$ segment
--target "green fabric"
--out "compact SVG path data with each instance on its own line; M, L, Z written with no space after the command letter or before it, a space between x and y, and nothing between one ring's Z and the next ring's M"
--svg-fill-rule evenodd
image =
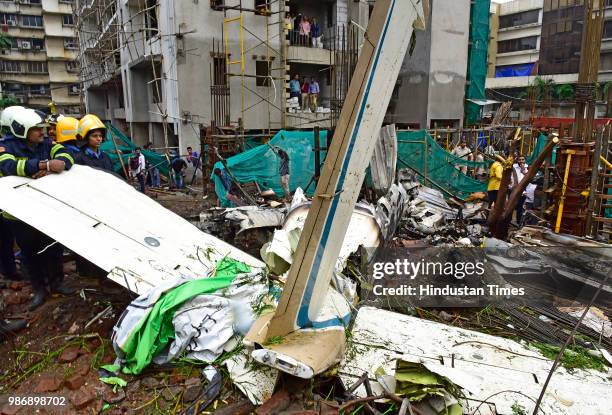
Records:
M457 398L461 396L460 388L448 379L429 370L423 364L404 361L400 359L396 364L395 378L396 382L395 392L398 396L405 397L412 402L419 402L428 397L436 396L441 397L453 396ZM460 405L456 404L451 404L438 413L443 414L447 414L458 415L462 413Z
M455 168L456 165L465 165L471 168L482 167L488 170L490 160L480 163L466 160L451 154L442 147L424 130L398 132L398 169L407 167L418 173L420 181L425 185L439 190L444 189L445 196L451 195L463 199L475 192L486 192L487 184L476 180L465 175Z
M176 310L189 300L199 295L213 293L230 286L237 274L250 272L250 267L243 263L229 258L225 258L217 264L214 277L197 279L185 283L163 294L155 304L146 318L142 320L140 326L136 327L127 342L123 351L125 355L125 361L122 371L126 374L138 374L150 364L152 360L168 346L174 338L174 328L172 322Z
M468 49L468 65L467 76L466 99L486 99L485 88L488 61L489 25L490 0L473 0L471 5L470 16L470 39ZM467 100L466 105L466 124L469 125L477 124L481 118L481 107Z
M445 196L453 196L463 199L476 192L486 192L488 185L461 173L455 166L467 166L472 169L481 167L488 171L492 161L474 162L452 155L441 146L424 130L419 131L398 131L398 158L397 169L409 168L417 172L422 183L438 190L444 189ZM257 147L227 159L227 163L234 175L240 183L256 181L262 189L272 188L277 194L283 194L278 173L279 159L267 145L261 145ZM287 152L290 158L290 190L294 191L298 186L306 189L314 174L314 133L310 131L279 131L270 142L271 146L278 146ZM226 193L220 178L212 174L216 194L220 201L222 207L230 207L231 203L225 197ZM528 162L534 161L546 144L545 136L539 136L532 154L527 157ZM322 148L326 145L326 131L321 131L320 140ZM305 193L310 196L314 193L315 187L312 182ZM214 167L224 169L222 163L218 162ZM326 153L322 152L321 163Z
M292 192L299 186L310 196L314 193L315 187L314 182L306 189L314 174L315 168L314 131L289 131L281 130L268 142L272 146L278 146L288 154L290 161L290 180L289 187ZM257 182L262 189L273 189L278 196L283 194L279 173L280 159L268 145L261 145L227 159L226 161L232 173L240 183ZM225 196L225 191L221 180L214 173L210 176L214 183L216 194L224 207L230 205ZM326 146L327 131L321 130L319 140L322 148ZM217 162L214 167L224 170L222 162ZM325 153L321 151L322 163Z
M121 163L115 149L112 138L114 136L117 147L121 153L121 157L126 169L129 170L129 159L134 156L135 150L138 146L120 130L110 123L106 123L107 127L107 138L100 148L110 157L113 162L115 171L120 174L122 173ZM152 151L142 150L142 153L151 167L155 166L161 173L167 177L169 176L169 163L165 156Z

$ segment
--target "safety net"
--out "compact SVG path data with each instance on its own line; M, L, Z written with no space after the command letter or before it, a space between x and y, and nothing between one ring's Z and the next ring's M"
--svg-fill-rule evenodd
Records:
M108 154L114 165L114 170L118 173L122 174L122 169L117 152L115 148L115 142L121 155L125 168L128 169L129 159L134 156L135 150L138 146L120 130L110 123L106 123L107 127L107 137L105 141L101 146L101 150ZM144 155L147 162L150 167L156 167L163 175L168 176L169 172L169 166L168 161L165 156L152 151L142 150L142 154Z
M473 0L470 13L470 39L468 55L467 85L466 92L466 99L485 99L485 84L487 72L487 58L489 39L489 22L490 0ZM472 125L480 122L480 107L476 104L466 100L466 125Z
M457 167L466 166L471 169L483 168L487 173L491 161L475 162L455 156L447 151L436 142L431 135L424 130L418 131L401 131L397 133L398 139L398 169L409 168L418 174L420 181L426 185L437 189L449 196L453 196L463 199L473 193L486 191L487 184L474 179L462 173Z
M262 189L273 189L276 194L283 195L279 173L280 159L270 147L279 147L289 154L290 178L289 187L292 192L298 187L304 188L307 195L312 196L315 190L315 184L313 178L315 172L314 131L280 131L267 143L229 158L225 161L238 183L257 182ZM479 181L461 172L458 167L467 166L469 174L481 168L487 174L492 161L487 159L483 162L472 161L452 154L444 149L425 129L418 131L398 131L398 158L397 169L409 168L415 172L424 184L442 191L447 196L453 196L463 199L473 193L486 191L487 183ZM213 173L211 177L215 185L216 194L224 207L230 206L222 179ZM527 157L527 162L531 163L543 149L546 144L546 136L540 136L536 142L532 154ZM327 132L320 131L320 147L325 148ZM223 171L224 167L220 161L213 166ZM325 152L321 151L321 162L324 161Z

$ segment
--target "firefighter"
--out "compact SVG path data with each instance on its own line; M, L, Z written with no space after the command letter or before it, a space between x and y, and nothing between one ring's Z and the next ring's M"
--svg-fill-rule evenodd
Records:
M0 172L5 176L19 176L37 179L50 174L59 174L71 168L75 160L61 144L52 144L50 139L44 137L44 120L35 110L25 109L14 112L8 121L11 134L6 137L0 149ZM34 291L34 296L30 305L30 310L34 310L44 303L48 293L69 295L74 291L63 285L63 265L62 260L63 250L62 246L31 226L5 213L4 215L12 229L16 240L21 249L23 259L24 273L28 275Z
M11 228L0 210L0 273L6 280L20 280L21 278L17 270L14 255L14 244L15 240ZM21 106L12 106L4 109L0 117L0 129L3 137L0 140L0 148L4 147L4 136L11 132L8 127L10 123L9 120L12 120L12 114L17 111L24 110L25 108ZM0 177L2 177L2 173L0 171Z
M45 121L47 125L47 136L53 144L57 144L57 125L59 121L64 117L60 114L51 114L45 117Z
M88 114L81 119L79 123L79 135L84 142L84 144L77 159L76 160L77 164L86 165L95 168L101 169L110 172L114 172L113 163L109 156L100 149L102 143L106 134L106 127L102 121L96 116L92 114Z
M79 122L76 118L70 117L62 117L57 123L55 132L56 136L56 142L64 146L76 160L76 156L80 153L79 141L77 135L79 132Z

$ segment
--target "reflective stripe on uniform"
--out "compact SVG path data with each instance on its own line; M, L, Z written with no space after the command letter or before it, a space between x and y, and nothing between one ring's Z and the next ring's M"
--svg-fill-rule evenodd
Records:
M53 158L54 158L55 154L59 151L65 148L64 147L64 146L60 144L55 144L52 148L50 153L50 157Z
M4 219L13 220L18 220L17 218L11 215L7 212L2 210L1 215Z
M70 154L66 153L60 153L55 159L64 158L69 161L73 164L75 163L73 158Z
M0 155L0 162L2 162L6 160L11 160L16 161L16 159L14 155L10 154L4 154Z
M25 177L26 175L25 169L27 160L21 160L21 159L17 161L17 165L16 172L18 176Z

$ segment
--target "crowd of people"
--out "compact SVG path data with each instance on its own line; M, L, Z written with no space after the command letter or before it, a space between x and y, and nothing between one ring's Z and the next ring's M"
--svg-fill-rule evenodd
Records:
M289 85L290 89L290 98L297 98L302 111L307 111L316 112L317 108L319 104L318 99L320 92L320 87L316 78L306 78L302 81L299 74L295 74Z
M0 118L2 129L2 137L0 141L0 176L18 176L38 179L48 175L59 174L69 170L76 164L88 166L113 173L113 163L109 156L99 149L106 135L106 127L96 115L89 114L78 120L72 117L52 115L48 116L36 110L17 106L5 109ZM65 284L62 259L64 248L36 229L6 212L1 212L0 217L0 273L8 280L18 280L26 278L30 281L34 294L29 307L32 311L42 305L50 294L70 295L75 291ZM15 244L19 245L23 276L18 272L15 262L14 248ZM1 320L0 328L14 328L16 322L8 322ZM77 268L82 265L84 261L77 260Z
M301 13L294 15L291 13L287 13L285 17L285 27L288 33L288 42L290 45L310 47L319 48L323 48L322 37L322 30L320 25L316 18L311 18L306 16Z
M468 146L466 139L461 139L459 143L450 153L456 157L465 161L478 163L473 168L469 169L467 164L455 163L455 168L465 175L471 175L476 179L480 181L487 181L487 189L488 193L487 198L490 206L494 205L501 185L501 181L503 173L503 166L495 157L497 153L495 149L491 144L484 141L477 143L475 151ZM529 183L518 202L516 209L516 223L523 224L526 210L534 210L534 202L535 192L537 185L533 183ZM510 190L519 185L521 181L526 174L529 166L526 162L526 157L516 152L513 156L514 164L509 189ZM486 158L495 159L491 165L488 172L483 166Z

